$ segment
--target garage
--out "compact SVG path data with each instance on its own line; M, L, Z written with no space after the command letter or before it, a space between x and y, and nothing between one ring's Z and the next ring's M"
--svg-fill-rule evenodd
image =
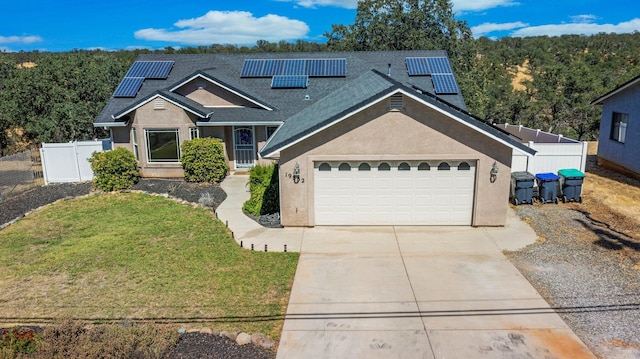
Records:
M471 160L383 161L314 161L314 209L316 225L471 225L472 221L476 170L476 162Z

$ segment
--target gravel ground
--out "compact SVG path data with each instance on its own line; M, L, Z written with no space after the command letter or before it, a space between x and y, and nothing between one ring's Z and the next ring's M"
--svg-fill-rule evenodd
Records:
M594 353L601 358L640 358L640 337L638 333L640 324L640 230L629 233L618 232L607 225L590 219L581 205L523 205L515 207L516 213L535 229L540 239L537 243L515 252L507 253L508 258L532 284Z
M182 334L178 343L174 349L169 355L169 359L272 359L276 357L275 351L270 350L257 347L251 344L240 346L230 339L225 337L194 332Z

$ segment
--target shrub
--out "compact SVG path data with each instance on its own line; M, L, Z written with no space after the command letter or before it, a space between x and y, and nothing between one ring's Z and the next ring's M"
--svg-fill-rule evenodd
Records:
M29 354L34 352L37 348L37 341L39 336L33 330L24 328L20 329L13 328L15 329L1 330L0 333L0 349L6 353L12 351L18 353Z
M227 162L224 156L224 150L222 142L218 139L212 138L199 138L185 141L181 146L181 161L185 176L185 180L191 182L219 182L224 179L229 169Z
M251 195L249 200L243 206L243 210L255 216L266 214L276 213L280 211L279 196L278 166L274 164L268 165L257 165L250 170L249 185Z
M140 174L135 157L132 152L124 148L118 148L114 150L102 152L94 152L89 161L94 174L94 178L93 182L96 188L106 192L111 191L131 188L140 178Z
M34 353L36 358L138 358L142 359L165 358L178 341L179 335L176 330L172 330L170 327L156 326L148 324L128 324L120 325L114 324L93 326L88 330L82 323L70 320L63 321L47 328L43 331L41 347Z

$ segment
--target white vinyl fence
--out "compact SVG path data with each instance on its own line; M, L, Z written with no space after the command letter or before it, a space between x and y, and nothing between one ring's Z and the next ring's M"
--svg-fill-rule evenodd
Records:
M111 141L107 139L105 140L86 141L65 143L43 143L40 149L45 185L50 183L77 182L89 181L93 179L93 172L88 161L93 153L111 149Z
M584 172L587 158L587 142L579 142L569 143L565 142L557 143L539 143L529 142L525 145L538 151L535 156L530 157L518 151L513 150L511 172L522 171L526 171L533 174L542 173L557 173L558 170L568 168L574 168Z

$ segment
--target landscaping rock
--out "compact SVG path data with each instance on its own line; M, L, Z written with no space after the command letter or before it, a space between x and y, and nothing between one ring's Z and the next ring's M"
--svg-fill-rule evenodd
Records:
M243 332L237 335L236 342L237 344L243 346L241 345L246 345L251 343L252 342L251 337L249 334Z
M274 348L276 344L274 340L271 339L266 337L262 334L260 333L256 333L251 336L251 342L255 345L265 349L270 349Z
M207 327L202 327L204 328L200 329L200 333L207 334L213 335L211 334L213 334L213 330L211 328Z

